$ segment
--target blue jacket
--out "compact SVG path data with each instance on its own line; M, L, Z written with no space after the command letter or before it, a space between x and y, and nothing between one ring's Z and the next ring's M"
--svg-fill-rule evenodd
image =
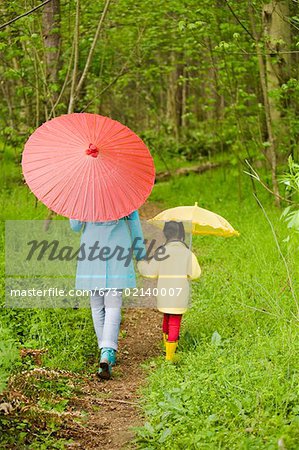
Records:
M70 219L71 229L77 232L83 230L81 238L80 248L84 247L85 257L83 258L82 250L79 256L77 265L76 284L76 289L86 289L91 290L109 288L117 288L119 289L136 287L136 278L132 256L129 257L130 249L135 239L134 251L131 250L137 260L143 259L146 251L143 240L143 234L139 217L138 211L135 211L128 216L115 221L103 222L82 222L74 219ZM96 245L97 248L92 255L89 250Z

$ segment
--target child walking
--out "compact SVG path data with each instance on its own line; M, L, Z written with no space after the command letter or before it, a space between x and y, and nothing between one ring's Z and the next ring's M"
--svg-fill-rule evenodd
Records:
M187 311L189 298L189 281L200 277L201 273L201 269L196 257L187 246L185 242L185 230L182 222L170 221L165 223L163 230L166 241L160 248L156 250L155 254L151 259L138 262L138 269L142 276L150 278L157 278L157 308L164 314L162 327L163 335L163 339L166 349L166 360L173 361L175 352L178 344L182 315ZM164 255L162 259L157 257L158 252L161 254L161 248L164 248Z

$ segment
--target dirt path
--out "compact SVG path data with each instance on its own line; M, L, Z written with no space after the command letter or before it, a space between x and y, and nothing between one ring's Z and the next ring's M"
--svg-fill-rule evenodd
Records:
M142 424L142 417L138 401L139 395L138 391L145 380L145 372L140 365L150 358L161 354L161 346L160 342L161 336L161 317L158 311L142 309L128 309L125 313L120 334L125 336L119 340L118 363L114 370L114 377L108 381L101 381L95 377L90 382L86 382L80 389L80 394L71 402L74 409L83 411L88 415L85 427L69 429L67 435L75 441L68 448L112 450L116 450L130 447L130 442L134 435L130 427Z
M121 327L118 356L118 363L114 370L112 379L108 381L100 381L96 376L89 382L85 382L80 389L80 393L72 403L73 409L84 411L87 415L86 426L67 430L68 437L73 437L74 443L67 448L114 450L132 447L131 442L134 436L131 427L143 424L141 408L138 403L140 389L145 382L145 370L140 366L151 358L161 354L161 315L158 311L146 309L126 309L124 313L124 318ZM161 210L157 204L146 203L140 211L141 218L152 217Z

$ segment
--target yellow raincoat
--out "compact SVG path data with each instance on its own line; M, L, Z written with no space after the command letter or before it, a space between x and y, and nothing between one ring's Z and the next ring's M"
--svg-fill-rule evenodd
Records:
M155 257L149 261L139 261L137 265L139 271L142 276L149 278L158 278L157 287L157 306L158 310L164 313L175 314L182 314L187 311L190 291L189 281L200 277L201 273L201 269L196 257L189 248L188 249L182 241L170 241L165 245L166 251L164 260L159 260Z

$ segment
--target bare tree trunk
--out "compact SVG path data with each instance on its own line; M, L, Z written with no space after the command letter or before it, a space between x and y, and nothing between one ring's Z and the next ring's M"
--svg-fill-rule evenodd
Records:
M75 28L73 46L74 61L73 68L71 86L69 102L68 109L68 113L72 113L74 111L74 107L76 91L77 75L79 55L79 33L80 11L80 0L77 0L76 5L76 11Z
M174 52L171 52L170 59L171 72L168 74L167 93L167 103L166 118L168 122L172 127L177 141L179 136L177 118L177 107L176 103L177 89L177 69L175 63L175 56Z
M76 84L77 72L78 50L78 41L75 47L75 55L73 77L72 82L73 88L71 94L69 103L68 112L70 113L74 111L75 103L76 99L79 95L91 64L93 56L105 18L106 17L111 0L106 0L103 11L96 30L94 36L85 64L82 74L77 83ZM78 39L79 19L79 0L77 0L76 27L75 35ZM75 56L77 51L77 57Z
M187 105L188 85L188 73L187 68L185 65L183 68L182 93L182 98L181 117L181 126L184 132L187 125L186 115L187 111Z
M263 17L264 33L266 45L266 51L267 88L269 92L279 88L284 83L290 78L290 53L280 53L280 51L287 50L289 49L291 40L290 25L287 21L289 14L289 6L288 1L279 1L275 0L263 6ZM278 124L281 118L281 114L278 102L275 98L270 96L269 98L270 112L272 121Z
M14 113L14 105L12 104L12 100L13 96L11 94L8 83L0 83L0 87L2 92L2 99L6 101L8 112L8 116L7 114L6 121L7 119L9 125L12 129L15 128Z
M185 80L184 79L184 73L185 65L181 64L178 64L176 68L177 88L176 99L175 97L176 103L176 116L178 131L181 135L183 109L184 109L183 101L183 97L184 93L183 94ZM181 59L183 60L183 56Z
M60 62L60 47L61 43L60 24L60 0L52 0L44 6L43 10L42 21L43 38L45 49L46 75L47 81L51 83L56 83L57 81Z
M214 55L212 42L210 36L207 40L207 46L209 50L209 58L210 62L209 73L213 82L211 85L211 95L214 101L214 105L213 118L219 120L223 117L223 96L219 94L220 89L219 88L219 77L217 67L217 62Z
M256 30L254 12L251 4L249 4L249 14L251 25L252 33L254 37L256 44L256 51L258 60L258 64L261 88L262 89L264 109L265 115L266 127L268 138L269 146L267 150L267 158L270 164L271 170L271 174L273 190L275 197L275 205L280 206L279 191L277 177L277 165L276 146L276 142L273 130L273 125L271 113L271 109L269 100L269 96L267 86L267 80L266 65L263 57L262 50L259 44L260 42L258 34Z

